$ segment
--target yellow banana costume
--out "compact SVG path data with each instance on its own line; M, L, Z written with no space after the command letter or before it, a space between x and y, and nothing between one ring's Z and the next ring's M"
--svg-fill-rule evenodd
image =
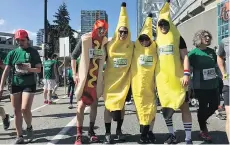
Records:
M132 87L132 91L135 104L136 107L140 125L150 125L155 116L156 112L155 93L155 83L154 76L155 68L157 60L157 49L155 41L153 41L152 30L152 15L149 15L146 19L144 26L138 38L142 35L144 34L148 36L151 40L152 42L152 43L149 47L145 47L141 45L140 41L137 39L135 43L135 45L133 57L131 67L131 73L132 79L131 83Z
M173 23L170 16L170 6L168 2L166 2L162 9L161 9L158 22L163 19L169 22L170 28L168 33L167 34L163 34L157 24L157 38L156 42L158 46L158 51L159 59L156 66L156 83L160 101L161 103L162 109L167 108L175 110L177 109L184 103L186 91L186 88L183 87L181 81L184 75L183 65L180 58L179 46L180 38L180 34L176 27Z
M123 109L124 108L125 100L129 90L131 81L130 71L130 67L132 59L133 49L133 44L132 44L130 31L127 13L126 10L126 4L122 3L119 20L115 33L112 39L107 45L107 57L108 55L104 76L104 95L105 107L110 111L118 111ZM120 27L127 27L128 29L128 35L126 39L124 40L120 40L118 31Z

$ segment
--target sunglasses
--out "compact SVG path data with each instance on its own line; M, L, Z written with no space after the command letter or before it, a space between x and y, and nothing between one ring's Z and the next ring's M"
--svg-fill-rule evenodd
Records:
M15 41L20 42L25 42L27 40L23 39L18 39Z
M128 31L124 30L119 30L119 32L120 34L125 33L123 34L128 34Z
M145 36L141 36L143 37L139 37L139 41L141 42L146 41L150 41L150 38Z

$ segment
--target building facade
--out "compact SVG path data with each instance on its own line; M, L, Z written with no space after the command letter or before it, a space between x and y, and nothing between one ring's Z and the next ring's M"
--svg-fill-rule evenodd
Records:
M107 11L101 10L81 10L81 35L92 31L94 24L96 21L97 20L106 20L107 23L108 21L108 16L106 12Z
M44 29L39 29L38 33L37 31L36 42L37 47L38 46L42 46L44 39Z

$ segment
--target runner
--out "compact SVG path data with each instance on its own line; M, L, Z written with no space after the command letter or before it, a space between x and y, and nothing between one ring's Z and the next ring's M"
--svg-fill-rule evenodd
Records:
M19 47L9 52L7 56L4 61L4 63L6 66L3 73L0 88L0 92L2 93L6 79L8 75L11 68L13 68L12 75L13 79L12 80L12 85L10 93L11 100L14 110L15 128L16 126L17 138L14 144L20 144L24 143L22 128L22 113L27 126L26 130L27 134L28 142L32 142L33 138L32 115L31 111L31 107L33 102L34 94L36 90L36 84L35 73L40 73L41 69L41 62L39 54L36 50L29 46L29 40L28 33L24 30L18 30L15 34L15 38L19 46Z
M186 44L183 38L181 37L179 32L176 27L173 23L171 19L170 12L170 6L168 0L163 7L160 12L159 19L157 26L157 40L156 40L158 47L159 60L156 67L156 79L157 89L162 108L162 112L164 117L170 134L168 138L166 139L165 144L173 144L177 143L177 139L174 132L173 125L172 116L177 109L181 109L182 113L182 119L184 126L186 137L185 135L185 140L186 144L192 144L191 135L192 121L191 114L189 110L188 85L190 73L189 68L189 64L187 48Z
M223 94L225 107L227 119L226 122L226 131L228 138L229 143L230 141L229 123L230 119L229 113L229 41L230 37L226 37L221 41L217 54L218 55L217 59L218 65L222 74L223 78L224 87L223 88ZM226 61L223 60L226 59Z
M150 131L150 126L155 117L157 109L156 106L156 98L154 88L155 90L155 81L154 76L155 68L157 60L157 47L155 41L153 41L152 22L152 14L149 14L145 21L144 25L137 40L136 39L133 57L131 67L131 81L132 87L133 97L137 111L137 115L139 120L141 135L139 142L140 143L142 144L151 142L152 143L156 142L155 141L155 137L152 131L151 129Z
M10 124L10 118L9 114L6 114L4 108L2 107L0 107L0 115L2 118L3 126L4 130L7 130L9 128ZM0 80L1 82L2 73L5 67L5 65L3 63L1 58L3 57L0 55L1 56L0 61Z
M56 91L58 87L60 82L59 83L60 79L61 79L59 72L60 71L56 71L58 72L58 77L60 78L57 79L58 83L57 81L56 84L52 92L52 98L54 99L58 99L58 97L56 93ZM58 60L58 55L54 54L53 55L52 59L53 59L56 65L57 70L59 68L59 64L60 64Z
M81 38L72 54L72 61L71 59L73 74L73 78L77 86L75 93L78 102L77 111L77 133L75 145L82 144L82 129L84 118L84 112L86 105L91 106L90 117L90 123L88 133L88 135L90 142L98 142L98 139L94 131L94 126L97 114L98 98L102 96L103 90L102 84L103 82L103 67L105 60L105 53L104 46L107 42L107 38L105 36L108 30L108 23L103 20L97 20L95 24L92 32L84 34ZM76 71L76 61L80 54L81 54L79 65L78 74Z
M52 61L52 55L50 52L48 55L48 60L45 60L43 64L44 72L44 88L43 86L44 92L43 91L44 95L44 103L47 104L55 104L52 100L52 92L54 89L56 85L56 82L58 82L58 72L57 68L56 63L53 59ZM47 98L47 94L48 96L48 101Z
M117 126L115 140L120 141L124 141L125 137L122 133L121 127L122 127L125 111L124 109L125 105L125 101L130 87L131 81L131 75L130 68L132 59L133 51L133 44L131 40L131 35L126 8L126 4L124 1L121 6L119 21L114 35L111 41L107 45L107 55L106 66L104 74L104 93L103 95L105 103L105 110L104 114L105 126L106 131L104 141L105 144L109 144L112 142L111 135L111 123L112 119L117 122Z
M205 30L201 30L194 34L193 43L196 48L192 50L189 54L189 59L193 74L193 86L195 94L198 99L199 103L199 107L197 115L200 128L200 135L201 139L209 143L211 142L211 137L208 133L208 129L206 123L207 119L218 109L219 101L218 81L217 72L217 65L216 60L217 62L217 57L215 52L214 49L212 49L208 47L211 43L212 37L210 33Z

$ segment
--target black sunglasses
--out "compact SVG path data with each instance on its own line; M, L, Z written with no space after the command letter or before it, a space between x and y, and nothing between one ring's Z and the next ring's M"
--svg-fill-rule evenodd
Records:
M150 41L150 38L146 36L143 36L139 37L139 39L140 42L146 41Z
M120 34L125 33L123 34L128 34L128 31L124 30L126 31L123 30L119 30L119 32Z

